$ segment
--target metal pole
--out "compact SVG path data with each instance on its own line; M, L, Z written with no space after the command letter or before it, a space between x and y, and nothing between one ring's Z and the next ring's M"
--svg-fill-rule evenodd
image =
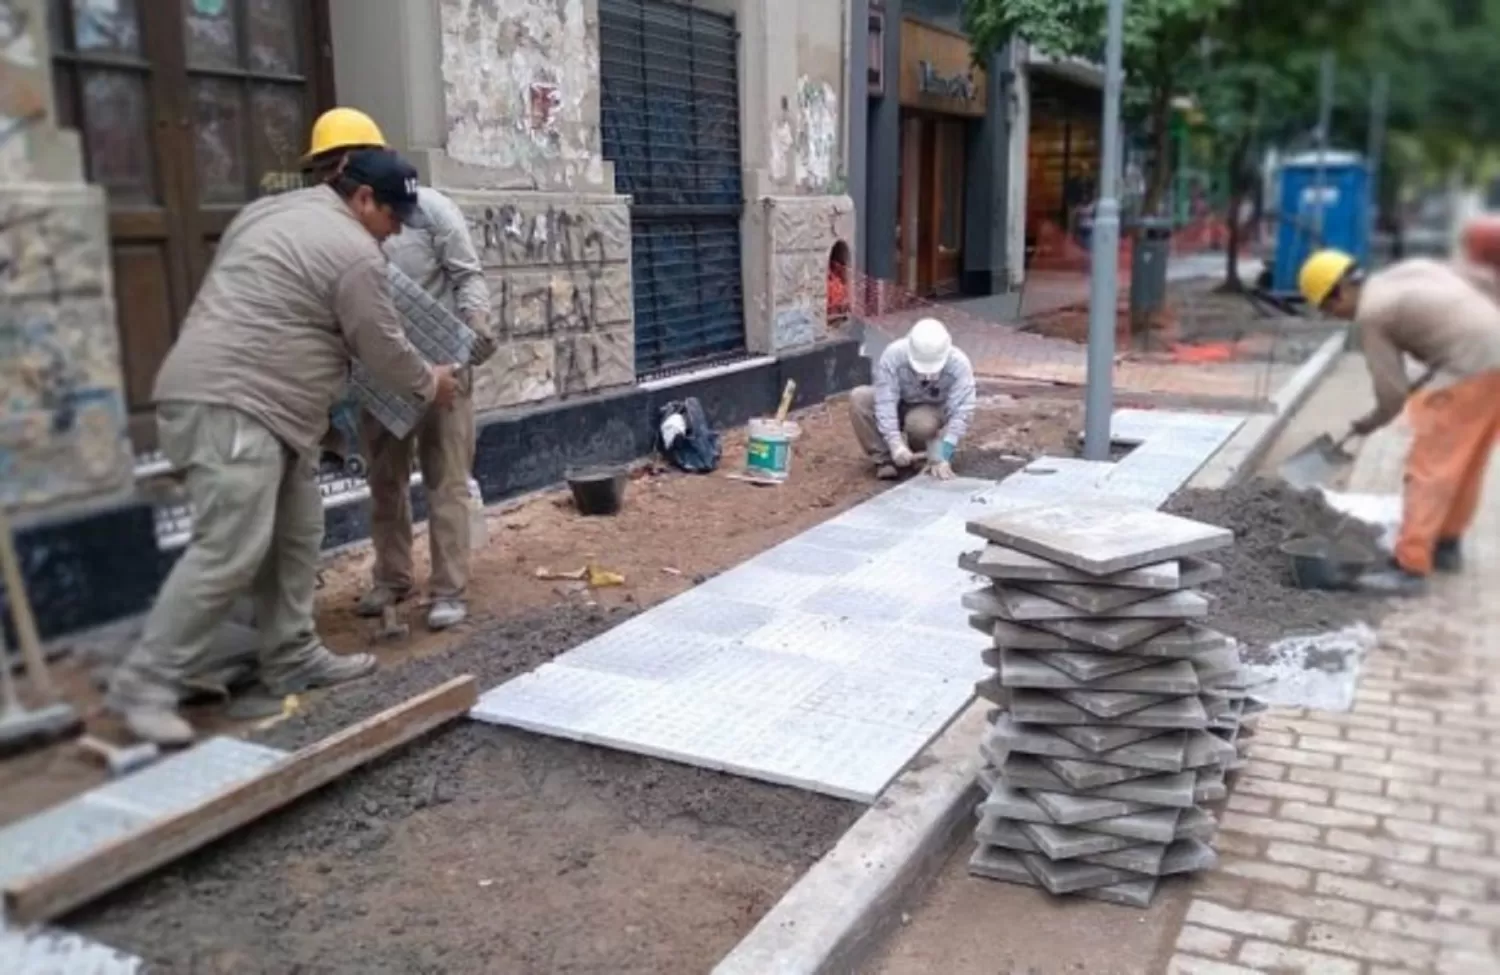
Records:
M1373 256L1376 227L1376 214L1380 204L1380 186L1388 108L1389 76L1384 72L1375 77L1371 98L1371 113L1368 150L1369 180L1369 197L1367 238L1370 252Z
M1335 54L1330 50L1323 53L1320 68L1320 95L1319 118L1316 135L1317 151L1315 183L1315 197L1313 217L1313 247L1323 247L1325 216L1325 193L1327 181L1327 158L1330 135L1336 68Z
M1102 143L1102 161L1093 228L1085 410L1084 459L1107 462L1110 454L1110 431L1113 402L1112 387L1117 309L1120 216L1117 188L1121 162L1120 118L1124 0L1108 0Z

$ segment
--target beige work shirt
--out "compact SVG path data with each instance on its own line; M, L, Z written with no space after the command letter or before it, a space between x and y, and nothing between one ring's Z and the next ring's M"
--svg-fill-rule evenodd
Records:
M359 359L383 387L430 402L436 392L432 371L408 340L390 297L385 257L378 243L330 187L320 186L257 200L242 210L226 229L213 262L156 381L154 401L208 403L236 409L261 422L300 455L315 456L328 423L329 410L345 387L351 358Z
M1362 287L1356 317L1361 344L1373 381L1377 404L1375 415L1383 423L1395 418L1401 411L1411 389L1402 355L1409 355L1437 372L1440 381L1449 381L1500 369L1500 307L1464 270L1450 263L1421 258L1403 261L1371 275Z

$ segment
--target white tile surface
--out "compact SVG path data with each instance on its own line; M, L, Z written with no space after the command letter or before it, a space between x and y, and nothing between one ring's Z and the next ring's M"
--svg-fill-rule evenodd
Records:
M841 514L554 660L485 694L471 714L476 719L707 767L868 803L967 704L986 669L979 655L988 640L968 627L960 596L974 581L956 565L959 555L983 545L966 531L966 521L1007 510L1072 501L1128 499L1152 508L1166 500L1238 427L1243 418L1124 410L1116 415L1116 434L1142 443L1119 465L1049 457L1003 482L915 479Z

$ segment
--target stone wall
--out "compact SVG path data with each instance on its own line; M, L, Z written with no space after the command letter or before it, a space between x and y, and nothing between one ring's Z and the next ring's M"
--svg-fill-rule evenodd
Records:
M523 192L450 191L465 214L484 265L492 303L491 324L500 343L499 353L476 377L476 405L482 410L523 405L629 385L635 380L629 212L623 197Z
M112 498L131 489L131 456L126 435L126 412L115 312L104 193L82 182L74 139L53 126L45 11L42 0L0 0L0 505L28 516Z
M805 347L828 337L827 308L827 275L834 246L841 242L852 250L855 230L854 203L848 196L767 197L749 205L745 222L750 244L747 248L747 273L755 275L747 315L750 321L749 344L752 351L775 354Z

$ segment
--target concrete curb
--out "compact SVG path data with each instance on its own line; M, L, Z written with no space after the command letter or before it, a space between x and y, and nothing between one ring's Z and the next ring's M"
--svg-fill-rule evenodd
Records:
M958 833L972 826L972 810L982 797L975 781L982 763L976 743L982 734L989 702L972 702L887 789L876 803L848 830L832 850L808 871L756 926L713 970L714 975L812 975L816 973L853 973L880 942L907 894L926 885L944 865L943 853Z
M945 864L944 850L972 824L972 810L981 797L976 780L981 763L977 746L991 704L977 699L931 744L819 862L812 867L713 970L713 975L853 975L881 944L910 896L924 888ZM1344 334L1332 336L1272 398L1276 413L1252 416L1185 487L1226 487L1254 468L1295 412L1333 367L1347 344Z

